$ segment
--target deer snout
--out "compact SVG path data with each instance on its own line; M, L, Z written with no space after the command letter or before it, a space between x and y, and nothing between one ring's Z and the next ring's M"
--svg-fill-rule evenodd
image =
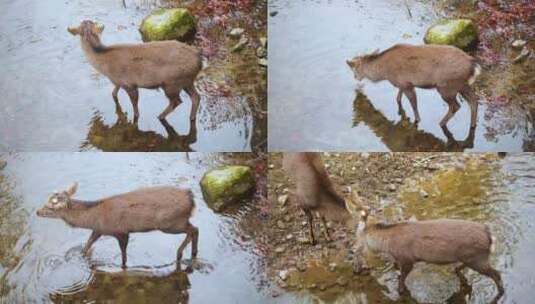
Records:
M36 211L36 215L40 217L55 217L55 212L49 208L45 207L42 207Z

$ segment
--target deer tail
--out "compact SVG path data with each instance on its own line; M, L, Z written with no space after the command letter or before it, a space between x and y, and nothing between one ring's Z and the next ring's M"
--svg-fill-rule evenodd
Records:
M478 63L474 62L472 64L472 73L469 79L468 78L468 83L470 86L474 84L476 80L481 73L482 70L480 65Z

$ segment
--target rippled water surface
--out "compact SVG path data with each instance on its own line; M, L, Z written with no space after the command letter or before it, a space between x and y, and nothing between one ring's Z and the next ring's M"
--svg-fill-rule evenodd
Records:
M269 302L270 298L259 291L256 278L253 274L258 260L251 250L252 245L240 231L237 224L247 207L234 214L218 215L206 207L201 194L198 182L206 170L215 166L223 161L218 157L192 153L188 162L184 154L134 153L95 154L91 153L25 153L12 155L0 155L9 164L0 173L0 303L60 303L80 301L102 303L185 303L188 298L193 303L255 303ZM94 244L90 259L82 257L81 250L90 234L89 230L70 228L61 220L36 217L35 210L43 205L52 191L65 189L74 180L79 182L77 198L91 200L149 185L178 185L192 188L197 206L191 221L200 229L199 250L199 266L191 273L175 272L176 250L185 235L172 235L156 232L131 234L128 249L128 267L125 272L120 269L120 251L115 238L103 237ZM184 252L184 264L190 261L190 245Z
M366 81L360 95L356 93L357 83L345 61L359 54L368 53L378 48L383 50L397 43L421 44L426 30L437 18L437 13L430 5L431 1L401 0L376 0L304 1L274 0L269 2L269 10L278 14L269 18L270 47L269 92L269 148L274 151L303 151L307 150L338 151L522 151L524 142L529 142L532 126L525 110L512 106L496 110L484 105L480 106L477 128L472 135L469 131L470 111L466 103L462 103L461 108L448 124L449 132L443 132L438 123L447 111L447 105L435 90L417 89L419 110L422 120L417 127L400 117L395 100L397 90L387 82L373 83ZM404 97L403 106L408 117L412 122L414 117L408 101Z
M191 104L189 97L183 93L183 103L168 118L169 125L162 125L157 117L169 103L163 91L140 89L140 117L138 126L131 123L133 114L132 107L126 93L121 90L119 98L123 108L117 110L111 96L113 85L106 77L97 73L88 63L81 49L79 38L71 36L67 31L68 26L78 25L81 20L89 19L104 23L105 29L102 37L104 44L141 42L138 26L143 18L154 8L158 1L138 0L134 1L106 0L91 1L85 0L53 1L25 0L20 1L0 0L3 21L0 25L0 64L2 71L0 78L0 89L3 93L0 103L0 150L31 151L73 151L84 150L131 151L251 151L253 144L253 128L265 138L265 122L257 122L247 96L215 96L202 88L210 86L215 80L202 74L196 84L202 96L196 127L191 128L188 118ZM122 119L126 111L128 120Z

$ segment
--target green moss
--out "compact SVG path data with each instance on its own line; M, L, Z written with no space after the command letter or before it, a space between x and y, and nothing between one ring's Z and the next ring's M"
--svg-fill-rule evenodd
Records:
M430 44L452 45L465 50L475 45L477 41L478 35L476 26L470 19L455 19L453 20L443 20L429 28L424 39L425 43Z
M195 18L187 9L181 8L176 8L172 9L160 9L155 11L141 22L140 31L144 41L178 40L184 41L194 34L196 27L196 22Z
M200 184L202 189L204 198L209 206L216 211L222 211L226 206L244 198L254 187L255 183L251 168L246 166L226 166L221 168L209 171L203 177Z

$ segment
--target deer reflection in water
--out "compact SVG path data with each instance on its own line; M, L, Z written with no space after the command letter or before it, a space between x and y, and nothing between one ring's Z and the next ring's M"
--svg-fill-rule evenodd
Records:
M71 292L64 290L60 293L55 293L50 295L51 302L56 303L76 303L80 302L97 303L126 303L147 302L164 303L173 299L173 303L188 303L189 297L190 282L187 273L182 271L175 271L163 276L158 276L143 270L133 270L118 272L108 272L95 270L91 281L87 287L81 290L75 290Z
M398 109L402 120L395 122L388 120L383 113L376 109L365 94L358 90L353 105L354 114L353 119L353 127L362 122L368 126L381 140L391 151L401 152L408 151L414 152L423 151L455 151L460 152L474 147L475 131L476 127L470 127L468 135L465 140L456 140L446 126L442 127L443 132L448 141L443 141L432 134L418 129L416 125L410 122L402 108Z
M154 131L144 131L139 129L137 122L129 122L126 114L122 109L120 104L116 104L116 109L117 121L112 126L106 125L100 113L96 112L90 123L90 129L86 140L81 147L83 149L89 149L95 147L103 151L109 152L128 151L148 152L152 151L173 152L188 152L193 151L191 145L197 141L197 127L195 122L191 123L189 133L185 135L179 135L171 125L164 119L160 121L169 136L166 137Z

